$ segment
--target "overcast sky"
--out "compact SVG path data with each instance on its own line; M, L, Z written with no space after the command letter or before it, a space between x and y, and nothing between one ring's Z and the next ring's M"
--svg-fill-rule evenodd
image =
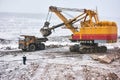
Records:
M120 17L120 9L119 11L120 5L120 0L0 0L0 12L13 12L28 13L46 13L48 11L48 7L51 5L55 6L75 8L81 8L79 9L84 8L95 9L97 5L97 7L99 12L99 14L110 17Z

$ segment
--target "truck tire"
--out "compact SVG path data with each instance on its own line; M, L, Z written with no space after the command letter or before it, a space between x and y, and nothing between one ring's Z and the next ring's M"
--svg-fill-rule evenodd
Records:
M36 48L35 44L30 44L29 47L29 51L35 51L36 49Z
M26 49L22 49L22 51L28 51Z
M40 50L45 50L45 44L41 43L40 46Z

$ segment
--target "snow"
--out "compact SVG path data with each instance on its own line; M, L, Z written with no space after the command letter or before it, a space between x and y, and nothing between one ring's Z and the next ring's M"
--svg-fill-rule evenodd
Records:
M1 80L86 80L88 76L91 79L95 79L95 80L99 79L96 77L98 76L102 78L102 76L106 76L107 78L107 74L111 72L116 74L120 77L119 75L120 69L119 61L114 62L110 64L102 64L97 61L95 61L89 56L94 54L85 54L73 53L69 52L69 46L75 44L68 41L62 39L63 41L64 42L59 41L60 39L58 41L54 41L53 36L51 41L48 41L44 44L47 46L53 45L57 45L57 47L50 48L46 48L46 50L37 51L33 52L16 52L19 51L15 45L19 43L12 43L8 45L13 49L11 50L0 50L0 53L5 53L6 55L1 56L0 59L0 70L1 68L0 75ZM118 43L108 44L99 44L102 45L106 45L108 49L114 49L115 47L119 47L120 45L119 41ZM23 55L24 55L28 58L27 59L26 65L23 65L22 60ZM1 45L5 47L7 46ZM14 46L14 50L13 48Z
M116 42L118 43L108 43L102 44L100 45L105 45L107 48L108 49L120 48L120 42Z
M45 42L46 47L47 46L51 46L50 45L52 46L54 45L61 46L68 46L76 44L79 44L77 43L73 43L69 41L65 42L67 41L58 42L60 41L49 41ZM0 50L7 50L7 48L9 48L13 50L17 50L18 48L18 42L16 41L12 41L12 42L5 44L1 44L0 42ZM105 45L107 48L108 49L120 48L120 42L116 42L118 43L109 43L99 44L101 45ZM53 36L52 38L54 38Z
M52 41L48 41L44 44L47 46L52 45L60 45L64 46L77 44L77 43L65 42L55 42L57 41L51 42Z
M53 34L49 37L49 41L48 41L44 44L47 46L46 50L37 51L33 52L23 52L18 49L18 37L23 34L36 36L41 37L39 30L43 25L42 22L42 20L38 19L34 19L22 17L23 18L9 17L1 17L0 22L0 39L4 39L6 41L0 42L0 80L98 80L98 78L102 78L102 80L106 79L103 77L108 77L107 74L111 72L117 74L119 77L120 79L120 63L119 59L114 62L110 64L102 64L97 61L95 61L89 56L94 54L87 54L73 53L69 51L69 46L72 45L76 44L69 41L68 38L68 35L72 35L70 31L65 29L61 30L60 28L55 30L55 33L53 30ZM120 41L116 42L118 43L102 44L98 44L107 46L108 49L111 49L120 48ZM22 60L23 55L24 55L28 58L27 59L26 65L23 65ZM63 37L66 36L67 36L67 37Z
M85 54L69 53L69 48L67 47L63 47L61 48L47 49L47 50L32 52L26 52L17 54L16 56L12 55L6 55L0 58L0 66L1 70L0 73L5 73L1 75L1 79L4 80L75 80L86 80L87 76L89 77L91 76L90 80L91 79L93 78L97 79L96 76L97 74L101 74L97 76L100 76L105 75L110 72L114 72L117 74L119 74L119 71L118 73L120 66L118 63L120 62L116 62L116 67L112 67L114 66L112 62L112 64L102 64L98 62L91 59L89 55L91 55L92 54L87 55ZM26 65L23 65L22 63L22 59L23 55L26 55L27 59ZM87 71L86 73L87 70L89 74L91 74L92 75L87 75ZM53 56L55 57L52 57Z
M7 50L18 50L18 41L14 41L4 40L5 41L1 41L0 44L0 51Z

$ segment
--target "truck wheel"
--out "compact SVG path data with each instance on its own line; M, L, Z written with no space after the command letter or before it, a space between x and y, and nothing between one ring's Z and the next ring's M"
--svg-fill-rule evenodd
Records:
M36 49L36 48L35 44L31 44L30 46L29 44L29 51L35 51Z
M26 49L22 49L22 51L28 51Z
M45 48L45 44L41 43L40 46L40 50L44 50Z

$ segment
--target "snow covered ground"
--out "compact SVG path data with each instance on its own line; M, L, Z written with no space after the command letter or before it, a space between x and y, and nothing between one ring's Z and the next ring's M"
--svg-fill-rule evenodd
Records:
M106 80L104 79L111 80L108 78L112 78L108 75L111 74L116 74L120 79L120 60L117 60L110 64L102 64L97 61L92 60L90 56L94 54L87 54L71 53L69 52L69 48L67 47L63 47L59 48L56 48L33 52L17 52L11 53L2 51L7 55L0 57L0 79L3 80ZM27 59L26 65L23 65L22 60L23 55L26 55Z
M73 43L69 41L69 37L67 36L57 36L55 37L51 37L47 38L50 40L44 43L46 44L44 45L48 46L57 45L63 47L64 46L68 46L76 44L77 44L79 43L74 43L73 41ZM0 39L0 50L17 50L18 48L18 41L16 40L5 40L1 41ZM118 39L117 43L109 43L111 44L107 43L101 43L98 45L104 45L109 49L120 48L120 39Z
M16 18L17 17L12 16L12 18L8 16L7 17L3 17L3 14L0 19L0 80L120 80L120 59L118 59L113 62L109 64L101 63L92 59L90 56L95 54L94 53L90 54L89 53L83 54L70 52L69 50L69 46L74 44L75 43L71 43L68 39L68 36L61 36L64 34L68 33L67 35L71 34L70 33L68 30L68 32L65 30L58 30L53 33L49 38L49 42L48 40L45 44L46 46L46 50L37 51L33 52L22 52L22 51L18 49L18 39L19 35L24 34L32 35L40 37L41 36L39 32L40 27L43 26L42 21L43 20L38 19L34 19L23 17L21 19L21 16ZM113 49L109 51L107 53L109 55L110 54L118 53L120 52L113 50L117 48L117 49L120 48L120 41L116 42L118 43L108 44L99 44L102 45L106 45L108 49ZM28 58L27 59L26 65L23 65L22 60L23 55L24 55ZM103 54L98 53L96 54L102 55L107 54L105 53L101 53ZM59 37L58 35L59 33Z
M37 51L33 52L23 52L17 49L17 43L11 42L10 44L6 45L7 43L3 45L4 47L9 46L11 50L7 50L3 49L0 50L0 80L106 80L112 80L110 79L116 80L119 76L119 79L118 80L120 79L120 59L116 60L110 64L107 64L101 63L92 59L90 56L95 54L85 54L75 53L69 52L69 45L70 45L74 44L70 42L67 40L67 37L63 37L55 38L57 37L52 37L49 41L45 43L47 47L46 50ZM110 49L115 49L113 48L119 47L120 49L120 43L115 43L113 44L103 44L105 45ZM26 65L23 65L22 58L24 54L27 58L27 60ZM107 51L109 52L106 54L112 54L117 53L113 51L111 52ZM104 55L105 53L100 54L100 55ZM111 76L112 74L113 78ZM54 48L53 46L54 44ZM56 40L58 41L55 41ZM4 46L5 45L7 46Z

